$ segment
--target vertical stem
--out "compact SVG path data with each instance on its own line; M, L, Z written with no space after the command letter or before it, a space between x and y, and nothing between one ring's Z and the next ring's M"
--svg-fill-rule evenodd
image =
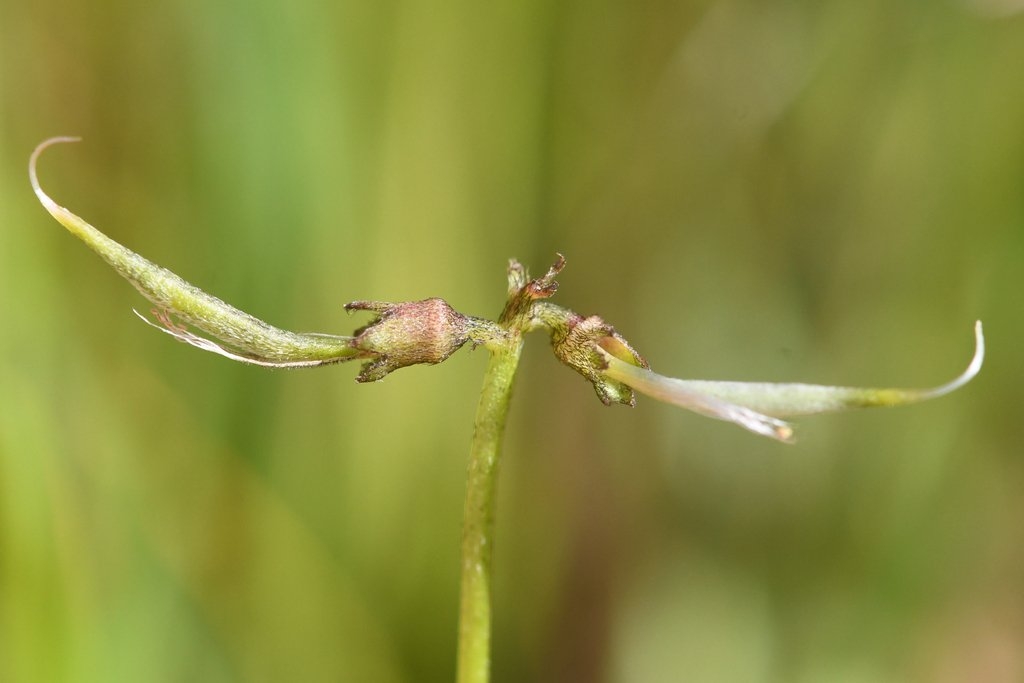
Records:
M457 673L457 683L487 683L490 677L491 587L495 497L501 447L513 384L522 346L521 334L514 332L492 348L476 416L468 472L463 525L461 587Z

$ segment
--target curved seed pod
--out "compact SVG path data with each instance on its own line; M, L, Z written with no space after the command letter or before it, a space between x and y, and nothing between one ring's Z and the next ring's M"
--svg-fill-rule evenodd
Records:
M59 205L42 190L36 172L37 160L42 151L54 144L79 141L73 137L57 137L43 141L32 153L29 163L29 176L36 195L46 210L69 231L105 260L118 273L134 285L139 292L156 306L155 316L166 332L187 343L238 361L278 367L304 367L336 362L373 355L353 347L351 337L322 334L296 333L280 329L236 308L196 287L169 270L155 264L110 238L71 211ZM228 347L198 336L173 321L172 317L207 333Z
M666 377L624 361L600 349L606 367L601 371L605 376L623 383L654 398L686 408L707 416L736 423L751 431L784 441L791 441L793 433L790 425L777 419L778 417L824 413L866 407L905 405L943 396L963 386L976 376L983 364L985 348L981 321L975 323L975 351L971 361L963 373L947 383L932 388L866 388L816 385L797 383L759 383L688 380Z

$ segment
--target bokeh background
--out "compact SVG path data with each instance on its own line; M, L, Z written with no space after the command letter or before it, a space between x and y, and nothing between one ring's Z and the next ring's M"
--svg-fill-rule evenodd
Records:
M442 366L409 368L371 387L354 384L355 366L269 372L198 352L142 325L130 311L147 303L43 212L30 192L25 165L33 145L52 135L82 134L85 142L48 151L40 175L53 196L127 245L249 312L288 329L346 333L363 322L341 311L347 300L443 297L463 312L494 317L502 308L508 257L543 272L558 250L568 258L557 303L610 320L663 373L686 377L906 386L940 383L960 371L972 353L971 323L985 320L990 355L980 377L959 393L921 406L801 420L798 446L786 447L642 398L635 409L603 407L582 379L556 363L543 336L529 338L509 424L497 516L495 681L843 681L1024 681L1024 391L1024 4L1016 0L879 1L524 1L388 0L381 2L0 0L0 681L452 681L464 466L485 354L463 350Z

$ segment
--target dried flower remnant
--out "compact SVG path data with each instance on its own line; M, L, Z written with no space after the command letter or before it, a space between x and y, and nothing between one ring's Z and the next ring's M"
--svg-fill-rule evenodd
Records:
M460 314L441 298L431 298L419 301L396 303L368 301L356 301L345 305L347 311L368 311L377 314L372 321L354 333L353 345L374 358L364 365L356 381L363 382L378 381L394 370L416 364L436 364L442 362L469 340L475 345L485 343L494 332L494 324L489 321Z
M548 303L540 311L540 315L549 328L553 352L560 361L580 374L592 384L599 399L606 405L614 403L635 406L635 398L633 390L629 385L609 376L602 371L604 363L601 354L609 355L627 364L642 368L648 368L647 361L610 325L598 316L582 317L568 310Z

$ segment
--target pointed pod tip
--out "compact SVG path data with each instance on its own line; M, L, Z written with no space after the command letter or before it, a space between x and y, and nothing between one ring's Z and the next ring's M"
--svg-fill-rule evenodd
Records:
M80 136L54 136L45 140L38 145L37 148L44 148L54 144L76 142L80 142L83 138Z
M33 151L30 157L29 168L30 166L30 174L34 172L34 168L38 158L45 149L56 144L81 142L82 138L77 136L56 136L47 139L38 144Z
M976 320L974 328L975 332L976 342L977 347L980 349L982 354L984 353L984 342L983 325L981 319Z
M30 156L28 169L31 184L36 195L48 210L52 212L53 208L57 206L42 189L38 180L37 171L37 161L42 152L49 147L56 144L80 142L82 137L70 136L57 136L45 140L37 145Z
M918 402L943 396L961 388L973 380L979 373L984 363L985 353L985 342L981 320L976 320L974 327L975 339L975 348L974 353L967 367L956 377L947 383L927 389L901 389L863 390L865 395L873 393L885 399L877 402L873 399L857 404L860 408L875 405L898 405ZM848 392L855 390L843 389Z
M977 319L974 327L976 346L974 354L967 368L961 376L961 377L954 381L956 387L962 386L974 378L979 372L983 365L985 353L985 342L982 321Z

